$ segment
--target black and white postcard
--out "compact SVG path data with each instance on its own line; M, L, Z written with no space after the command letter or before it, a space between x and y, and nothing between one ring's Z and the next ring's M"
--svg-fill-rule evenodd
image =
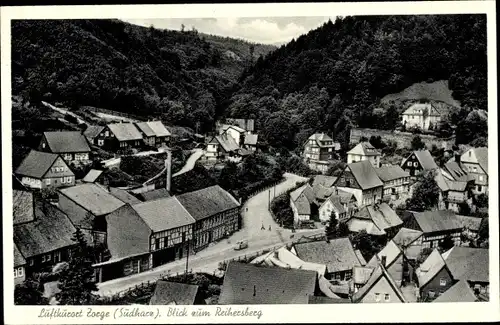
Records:
M496 26L495 1L408 2L350 3L5 7L1 8L4 303L7 324L132 323L249 323L491 321L500 319L499 285Z

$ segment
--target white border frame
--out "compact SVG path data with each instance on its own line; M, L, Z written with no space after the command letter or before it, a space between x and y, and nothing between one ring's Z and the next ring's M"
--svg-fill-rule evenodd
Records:
M3 196L4 298L5 320L7 324L74 323L89 324L104 322L96 318L38 318L42 307L31 307L13 306L13 248L12 204L11 159L12 155L10 110L11 104L10 19L52 19L107 18L132 19L137 18L191 18L204 17L323 16L375 15L458 14L487 14L488 66L489 145L490 195L490 301L486 303L410 304L357 304L323 305L250 305L251 310L262 310L263 316L259 319L252 317L166 317L168 306L159 309L155 306L140 308L162 313L161 318L112 318L116 307L92 306L95 311L110 311L111 317L103 321L109 323L212 323L251 323L262 322L273 323L288 322L292 323L331 322L347 323L354 322L395 322L492 321L500 319L499 265L498 203L497 123L496 64L496 14L495 1L431 1L427 2L313 3L232 4L168 5L58 6L28 7L1 7L1 33L2 103L3 111L2 118ZM218 306L187 306L189 312L201 309L214 313ZM69 307L57 306L61 310L82 311L85 316L88 307L82 306Z

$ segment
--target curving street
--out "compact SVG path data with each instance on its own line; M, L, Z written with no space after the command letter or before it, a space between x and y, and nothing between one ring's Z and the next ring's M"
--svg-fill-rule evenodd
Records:
M244 256L254 254L260 251L289 243L303 236L309 236L323 233L324 229L298 230L291 239L292 232L277 225L268 210L269 194L271 192L271 200L275 192L276 196L294 187L296 182L307 179L297 175L287 173L283 182L277 185L275 190L273 188L265 190L251 197L242 208L243 228L228 239L215 243L204 250L189 257L188 269L194 272L213 272L217 269L219 262ZM157 267L149 271L105 282L98 284L99 294L104 295L111 295L147 281L156 281L163 275L169 273L174 274L184 272L186 267L186 258ZM239 251L234 251L235 242L242 239L248 239L249 248ZM260 229L263 223L266 228L265 230ZM271 225L271 231L269 231L269 225Z

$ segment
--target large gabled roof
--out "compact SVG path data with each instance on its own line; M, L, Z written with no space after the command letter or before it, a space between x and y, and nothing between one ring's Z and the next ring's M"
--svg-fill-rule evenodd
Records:
M461 280L456 283L442 294L437 297L433 302L476 302L480 300L475 296L467 281Z
M409 173L403 170L400 166L396 165L390 165L388 166L383 166L379 168L376 168L375 170L379 178L384 182L386 182L402 178L409 177L410 177Z
M458 230L462 228L460 221L456 217L454 212L450 210L437 210L439 211L410 212L414 217L420 228L424 233L452 230Z
M250 264L246 264L235 262L230 262L225 273L224 280L219 300L219 304L226 305L255 304L307 304L310 296L314 295L317 279L317 273L314 271L290 269L286 269L277 267L261 267Z
M112 124L107 125L111 132L114 134L118 141L124 141L141 140L142 136L140 132L137 128L133 123L116 123Z
M361 301L366 295L375 285L381 278L385 278L388 283L393 291L401 302L406 302L404 296L395 282L385 268L379 264L374 270L365 285L359 289L356 293L354 293L352 297L352 301L356 303Z
M326 265L328 273L350 270L355 266L361 266L361 263L356 254L349 238L336 238L338 239L333 239L328 242L324 241L318 241L294 244L294 248L299 258L304 261L309 262Z
M444 259L452 275L455 280L462 280L474 282L490 282L489 277L489 249L480 248L460 247L456 246L443 254Z
M59 156L58 154L36 151L32 149L16 170L16 174L36 178L42 178L52 166L56 160Z
M431 154L428 150L418 150L413 152L420 163L420 164L424 170L433 170L438 168L438 166L435 161Z
M53 132L44 132L44 136L47 141L49 147L52 153L71 153L90 152L91 150L87 141L87 140L81 131L55 131Z
M389 267L393 262L397 260L397 258L403 254L402 250L400 249L394 241L390 240L387 244L380 252L373 256L371 260L368 262L366 266L371 267L376 267L379 262L380 259L381 261L382 256L386 256L386 267Z
M83 134L87 139L92 140L97 136L104 130L105 126L95 125L90 125L92 126L88 126L86 130L85 130Z
M35 220L27 223L19 224L14 226L14 241L18 248L24 258L29 258L50 252L55 250L74 245L75 243L72 239L73 235L76 230L72 223L66 214L48 202L40 201L36 201L35 206Z
M195 220L175 196L152 201L148 201L133 205L132 207L153 231L157 232L181 227L196 223Z
M182 205L189 213L192 217L198 221L232 209L237 208L241 205L233 196L218 185L213 186L195 191L182 194L176 197ZM150 201L154 203L158 201Z
M365 160L366 161L361 161L349 164L346 168L350 170L361 188L364 190L373 188L383 186L383 183L378 176L373 165L369 161Z
M155 290L150 300L150 305L192 305L195 303L196 297L198 293L199 287L196 285L181 283L167 281L161 280L157 280Z

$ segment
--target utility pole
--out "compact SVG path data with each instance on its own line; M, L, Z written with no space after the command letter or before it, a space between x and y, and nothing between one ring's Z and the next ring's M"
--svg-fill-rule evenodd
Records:
M190 247L190 243L189 245L190 241L188 239L187 242L187 249L186 262L185 279L187 283L188 275L188 265L189 261Z

